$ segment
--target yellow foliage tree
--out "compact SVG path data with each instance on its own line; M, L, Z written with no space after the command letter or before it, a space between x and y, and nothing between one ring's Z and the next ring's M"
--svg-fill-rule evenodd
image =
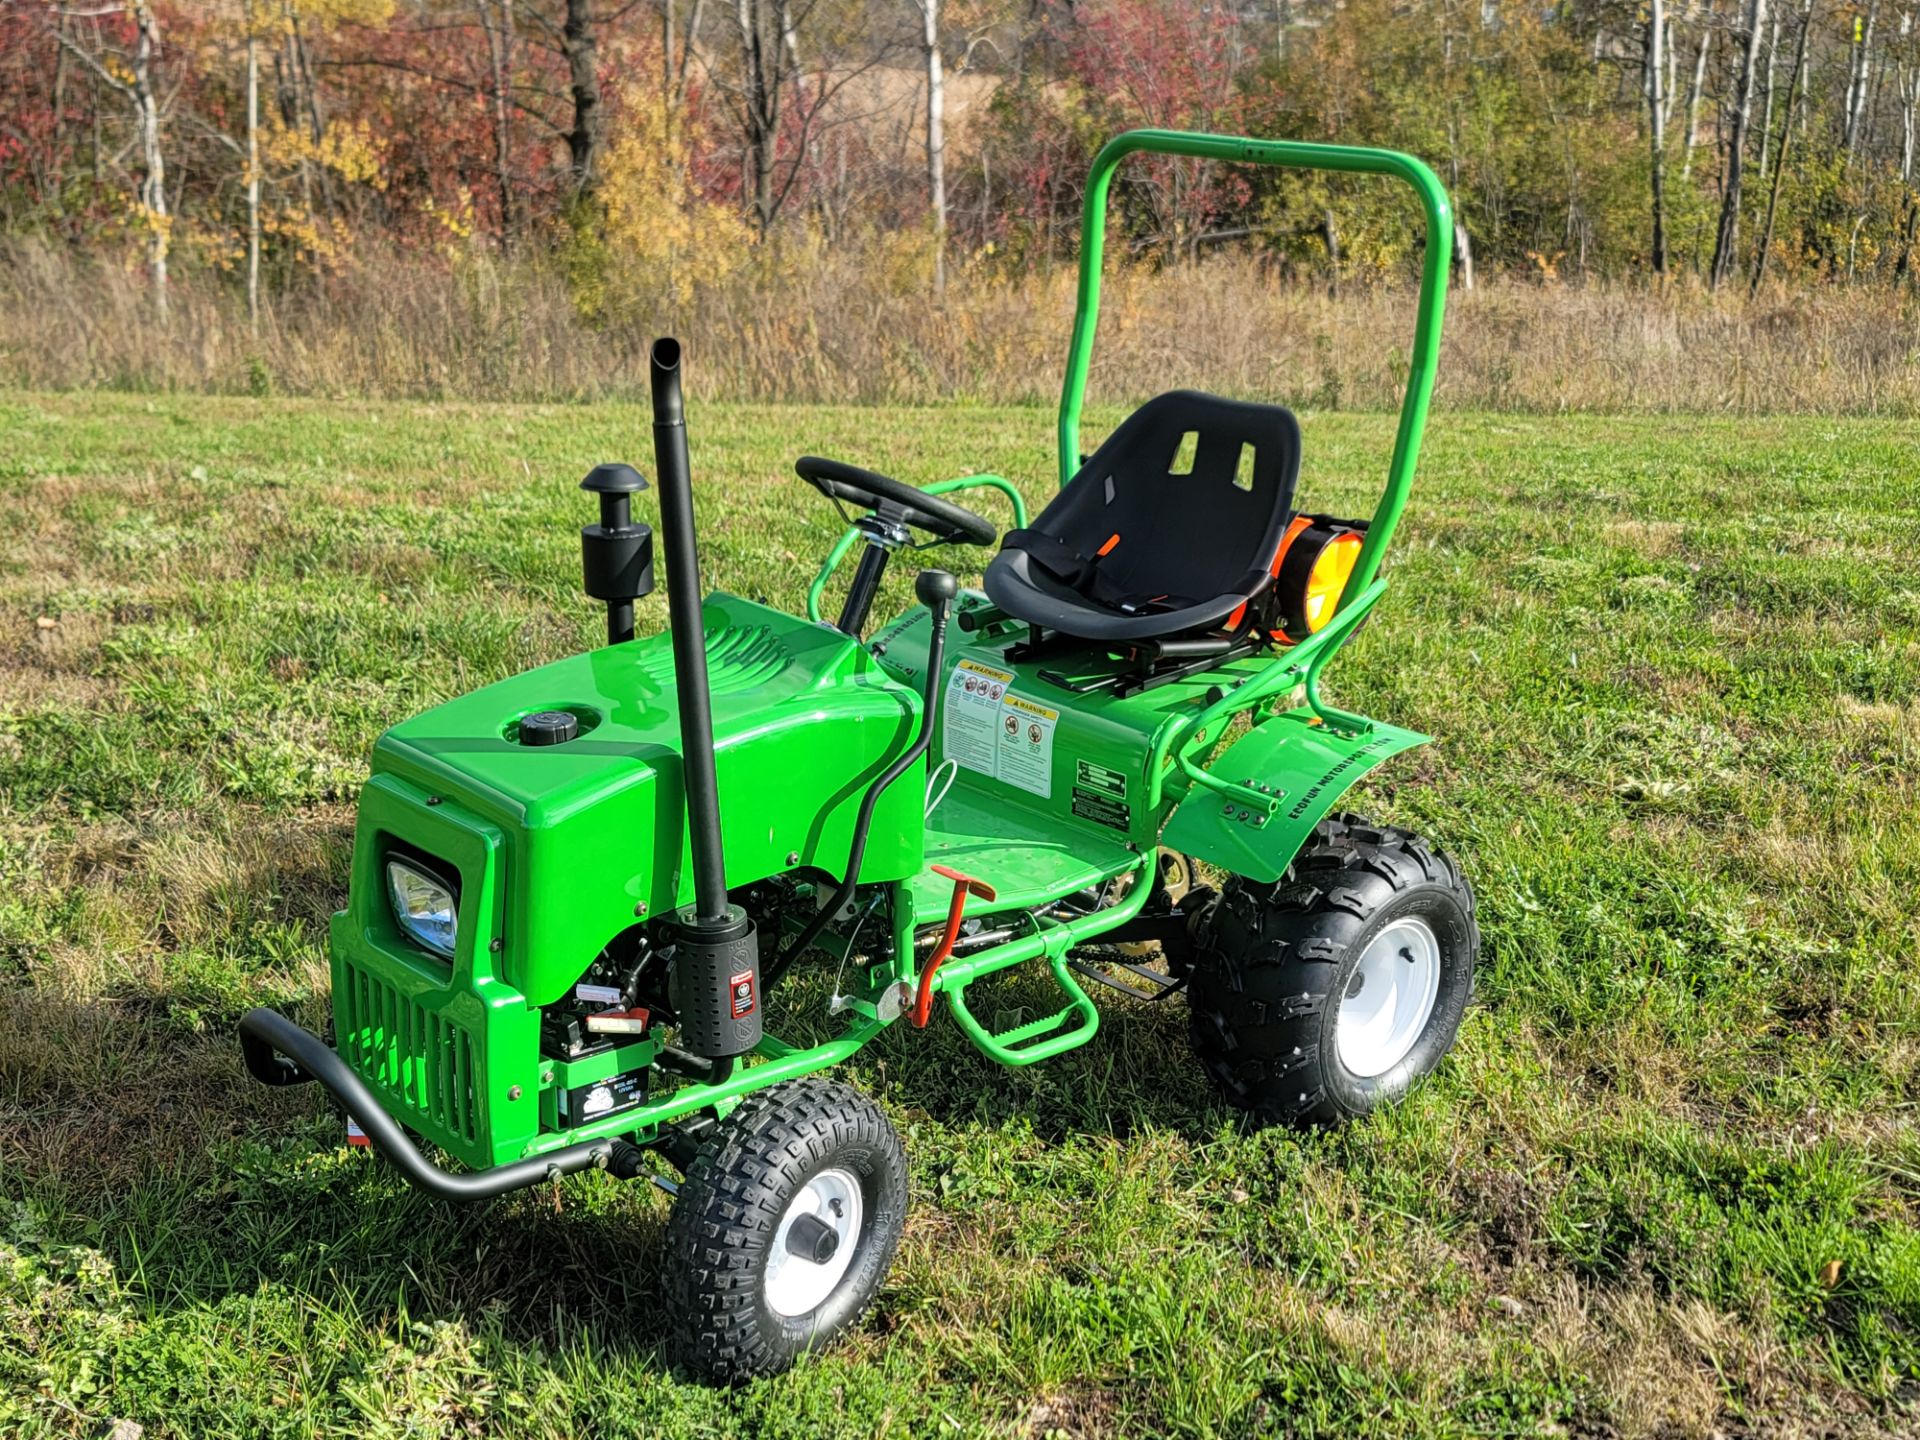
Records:
M597 241L587 240L577 254L574 275L576 301L587 315L601 319L647 312L663 304L686 304L696 288L726 279L743 261L752 242L752 230L734 208L703 195L690 174L688 121L655 96L634 90L625 96L623 132L609 151L599 196L605 215Z
M396 0L287 0L282 9L289 18L296 16L326 31L345 25L376 26L386 23L394 13Z

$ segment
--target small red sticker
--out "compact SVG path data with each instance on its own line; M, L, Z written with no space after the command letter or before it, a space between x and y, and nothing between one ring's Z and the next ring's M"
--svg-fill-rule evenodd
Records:
M733 974L730 978L730 1001L731 1017L737 1020L752 1014L756 1007L755 987L757 982L755 973L752 969Z

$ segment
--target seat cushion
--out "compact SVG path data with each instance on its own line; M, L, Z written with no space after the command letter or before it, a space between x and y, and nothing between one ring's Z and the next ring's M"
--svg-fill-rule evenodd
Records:
M998 608L1031 624L1094 640L1129 640L1174 635L1215 626L1268 584L1271 565L1288 521L1301 452L1298 424L1286 409L1179 390L1147 402L1117 429L1025 531L1011 532L985 574L985 589Z
M1218 624L1262 588L1271 575L1259 571L1246 578L1251 589L1232 588L1209 598L1172 608L1146 608L1135 611L1091 601L1048 575L1023 551L1004 551L988 566L983 583L990 600L1004 612L1033 625L1090 640L1109 641L1141 640L1203 630Z

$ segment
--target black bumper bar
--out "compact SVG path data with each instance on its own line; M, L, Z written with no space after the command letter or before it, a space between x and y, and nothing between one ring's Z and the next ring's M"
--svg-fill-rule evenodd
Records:
M428 1160L363 1082L322 1040L272 1009L255 1008L242 1017L238 1028L243 1057L250 1073L264 1084L283 1085L317 1081L333 1094L378 1151L416 1187L439 1198L456 1201L482 1200L590 1168L607 1168L617 1143L610 1139L581 1143L508 1165L470 1173L450 1174Z

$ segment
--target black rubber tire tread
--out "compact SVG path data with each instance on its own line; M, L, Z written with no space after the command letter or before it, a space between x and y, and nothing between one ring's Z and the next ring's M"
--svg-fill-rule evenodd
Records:
M666 1307L679 1359L695 1376L725 1385L779 1373L862 1318L884 1279L901 1233L908 1194L904 1151L884 1112L862 1093L839 1083L809 1078L780 1084L749 1096L712 1130L685 1174L665 1234ZM815 1314L798 1323L784 1321L763 1304L763 1266L770 1242L790 1200L813 1175L834 1165L852 1168L863 1177L867 1208L859 1255L836 1293Z
M1190 1038L1196 1056L1225 1099L1263 1122L1306 1127L1337 1123L1392 1103L1435 1067L1451 1046L1470 996L1480 941L1472 889L1452 858L1412 832L1339 811L1320 822L1285 874L1271 885L1232 875L1200 930L1189 993ZM1339 999L1369 937L1388 919L1411 911L1430 921L1442 946L1442 975L1433 1015L1413 1051L1395 1068L1372 1080L1356 1076L1341 1066L1332 1038Z

